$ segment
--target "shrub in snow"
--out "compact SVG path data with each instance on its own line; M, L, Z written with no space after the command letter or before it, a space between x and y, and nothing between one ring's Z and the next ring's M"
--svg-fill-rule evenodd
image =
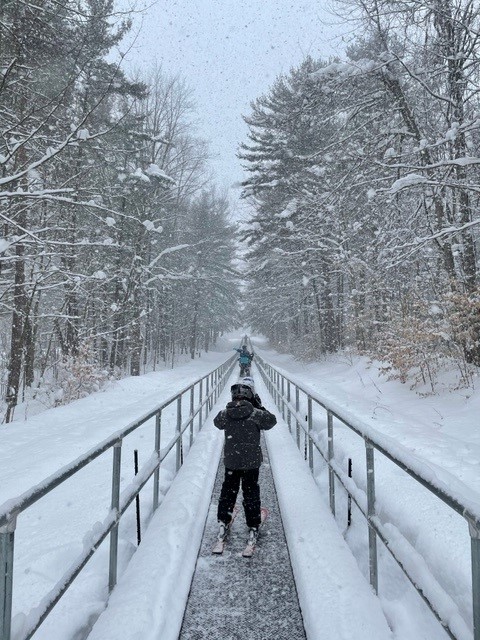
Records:
M457 338L452 330L452 318L447 305L443 305L446 312L443 316L438 304L432 305L420 300L404 301L400 310L379 333L375 357L385 363L381 369L382 373L388 375L388 379L396 379L404 383L409 382L412 389L427 388L422 394L435 393L439 380L439 374L447 369L458 368L460 374L455 388L472 385L472 372L465 360ZM455 324L459 321L454 319Z
M435 392L435 384L438 372L442 364L443 352L440 338L429 319L412 317L405 321L393 321L379 341L377 357L385 363L381 368L382 373L388 375L388 379L397 379L403 383L410 382L412 390L420 384L429 386L431 394Z
M58 380L57 387L53 392L52 397L54 406L66 404L100 390L106 385L110 378L109 373L101 367L95 359L93 349L89 343L85 342L80 345L78 353L76 356L70 355L63 358L59 364L58 369Z
M456 293L448 296L450 315L451 332L456 342L463 350L466 362L480 367L480 290L468 293Z

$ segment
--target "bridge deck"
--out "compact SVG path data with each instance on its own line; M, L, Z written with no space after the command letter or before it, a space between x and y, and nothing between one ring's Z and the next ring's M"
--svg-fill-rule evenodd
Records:
M210 555L216 534L216 506L223 474L223 462L215 482L224 437L208 419L162 503L152 518L140 545L111 595L107 607L93 627L89 640L190 640L273 640L307 638L311 640L393 640L378 598L374 594L346 544L330 511L327 499L321 492L285 424L277 412L278 424L265 434L269 455L260 472L262 502L271 510L256 553L252 559L240 558L247 532L242 512L237 517L224 558ZM259 379L256 387L270 405L267 391ZM223 408L229 395L225 389L217 408Z

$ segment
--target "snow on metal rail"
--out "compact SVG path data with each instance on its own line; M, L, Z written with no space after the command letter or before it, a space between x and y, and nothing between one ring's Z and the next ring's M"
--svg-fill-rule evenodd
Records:
M29 619L29 627L18 640L29 640L33 635L84 567L106 537L110 534L109 591L115 586L117 578L118 527L121 516L153 475L153 511L159 505L159 476L160 466L171 450L176 447L176 472L183 465L183 436L189 428L190 447L195 437L194 422L197 418L198 433L235 365L236 359L234 355L224 363L115 433L101 443L26 492L0 505L0 640L10 640L13 586L14 541L17 518L25 510L109 449L113 449L112 490L110 512L100 527L96 526L87 535L89 541L76 561L65 573L54 588L42 600L42 607L35 610ZM155 418L155 443L152 455L129 486L120 495L120 478L122 442L132 432L152 418ZM176 402L176 434L165 447L160 450L162 410ZM182 398L189 393L189 412L186 418L182 418Z
M433 603L427 592L408 571L407 558L396 538L402 536L382 524L375 511L375 484L374 449L381 453L447 505L467 520L471 542L472 594L473 608L473 640L480 640L480 495L444 470L414 455L394 439L382 434L336 403L323 399L320 394L307 390L285 375L282 371L265 362L256 351L255 361L267 387L292 432L292 420L296 425L296 443L301 449L301 431L304 435L305 456L313 473L313 447L317 450L328 466L330 509L335 516L335 477L366 518L368 526L370 584L378 594L377 541L378 536L449 636L454 640L472 636L467 624L457 615L453 621L447 609ZM366 496L334 461L334 442L333 433L334 417L364 440L366 451ZM327 430L328 442L327 451L323 451L312 428L312 406L314 402L327 412ZM304 394L307 406L306 425L304 411L300 411L300 393ZM293 404L292 386L295 398Z

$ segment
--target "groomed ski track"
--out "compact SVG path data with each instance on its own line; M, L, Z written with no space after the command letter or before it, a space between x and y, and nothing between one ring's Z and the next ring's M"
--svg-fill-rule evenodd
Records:
M353 640L359 637L370 637L376 640L392 639L392 635L377 599L358 567L329 510L327 499L322 495L257 372L254 371L256 387L266 407L277 415L278 424L265 435L267 459L260 472L262 503L269 508L270 514L253 559L240 558L246 538L246 529L241 507L223 557L213 557L210 552L216 533L216 506L224 469L221 460L223 436L213 425L212 419L230 398L229 387L237 378L235 373L212 411L163 502L153 517L140 545L112 594L106 609L99 618L88 636L89 640L119 640L119 629L123 640L293 640L304 638L311 640ZM317 533L314 540L303 534L313 527ZM167 551L173 543L182 553L171 554ZM288 468L290 481L283 481L283 471ZM292 469L296 480L291 483ZM200 468L203 480L198 482Z
M224 473L223 461L219 466L205 530L185 613L180 640L203 640L220 637L219 632L223 629L223 636L235 640L268 638L273 629L272 620L275 620L275 637L295 640L304 640L305 633L283 527L267 452L263 443L264 458L260 478L262 501L269 508L269 517L263 526L257 547L252 558L243 558L241 554L248 536L241 501L241 489L238 500L239 512L236 518L223 555L219 557L213 556L211 551L217 530L216 508Z

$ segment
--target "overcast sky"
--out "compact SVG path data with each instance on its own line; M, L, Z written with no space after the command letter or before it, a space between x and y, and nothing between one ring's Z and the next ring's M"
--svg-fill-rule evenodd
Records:
M316 0L170 0L157 0L146 12L143 18L137 17L135 28L139 35L129 56L130 64L150 66L155 59L168 74L181 74L193 91L198 110L200 135L210 141L213 169L217 184L222 187L229 187L243 178L242 169L236 155L239 143L246 140L247 129L241 116L249 113L250 102L268 91L276 77L296 65L308 54L317 57L328 57L341 49L341 43L337 35L340 31L333 17L324 8L327 3Z

